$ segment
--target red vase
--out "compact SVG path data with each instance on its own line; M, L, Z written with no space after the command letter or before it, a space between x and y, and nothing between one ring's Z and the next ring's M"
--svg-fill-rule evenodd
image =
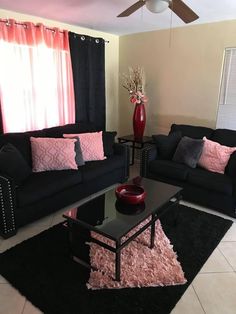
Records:
M134 138L137 140L141 140L143 137L146 121L145 105L142 103L138 104L136 103L133 116L133 124Z

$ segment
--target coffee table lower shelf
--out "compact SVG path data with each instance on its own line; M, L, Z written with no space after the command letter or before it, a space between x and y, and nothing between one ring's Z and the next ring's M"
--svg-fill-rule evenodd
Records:
M115 275L113 279L120 282L121 270L121 250L128 245L128 244L149 227L151 227L150 238L150 249L154 248L155 236L155 224L158 219L168 210L179 202L182 196L179 194L176 199L176 200L163 206L161 212L160 209L156 212L150 215L151 218L149 222L132 235L126 240L122 243L122 237L118 239L114 239L103 233L90 229L89 226L74 220L67 216L62 215L68 220L64 225L68 228L69 234L69 244L71 248L71 253L73 260L79 263L84 266L91 268L91 266L88 262L84 261L79 257L75 255L72 248L73 234L73 227L78 226L106 237L114 241L115 247L111 246L99 240L92 237L90 238L90 242L93 242L107 249L115 254Z

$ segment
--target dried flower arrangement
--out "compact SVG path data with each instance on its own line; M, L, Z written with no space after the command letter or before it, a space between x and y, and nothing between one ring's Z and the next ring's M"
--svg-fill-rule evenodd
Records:
M144 103L148 101L147 96L146 98L144 90L145 82L145 74L143 68L142 68L138 66L136 67L129 67L129 73L127 74L123 74L123 82L122 86L126 89L128 90L130 97L130 102L134 104L139 104Z

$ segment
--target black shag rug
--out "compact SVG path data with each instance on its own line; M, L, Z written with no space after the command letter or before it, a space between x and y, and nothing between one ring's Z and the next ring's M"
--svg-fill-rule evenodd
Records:
M159 314L170 313L185 291L232 224L232 221L202 212L185 206L179 205L165 214L161 220L164 231L173 245L188 281L185 285L164 287L137 288L116 290L101 290L95 291L87 290L86 283L89 277L89 270L82 266L72 261L69 257L67 230L60 224L16 246L0 255L0 274L4 277L30 301L44 313L49 314L119 314Z

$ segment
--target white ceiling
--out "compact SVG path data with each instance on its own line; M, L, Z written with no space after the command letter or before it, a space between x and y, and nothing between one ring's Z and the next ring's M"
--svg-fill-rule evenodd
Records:
M154 14L148 11L145 6L129 17L123 18L117 18L116 16L138 0L30 0L0 0L0 8L42 17L67 23L79 26L98 30L119 35L155 30L169 28L171 21L171 12L168 8L164 13ZM236 0L184 0L184 2L194 10L200 17L197 21L193 22L192 24L206 23L232 19L236 19ZM173 12L172 19L172 27L186 26Z

